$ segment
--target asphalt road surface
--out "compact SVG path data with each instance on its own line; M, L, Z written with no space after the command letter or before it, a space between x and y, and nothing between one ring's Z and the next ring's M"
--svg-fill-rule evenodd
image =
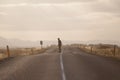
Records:
M72 47L64 47L62 51L62 53L58 53L57 49L56 48L52 48L48 50L44 53L42 54L26 56L11 58L0 61L0 80L120 80L120 61L115 59L98 56L89 54L82 51L78 48Z

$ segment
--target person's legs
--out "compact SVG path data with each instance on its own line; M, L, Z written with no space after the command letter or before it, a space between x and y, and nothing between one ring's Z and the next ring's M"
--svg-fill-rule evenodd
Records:
M61 51L61 46L59 46L59 54Z

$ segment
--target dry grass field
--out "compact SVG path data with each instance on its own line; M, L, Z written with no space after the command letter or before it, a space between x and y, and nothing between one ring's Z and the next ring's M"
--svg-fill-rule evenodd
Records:
M47 48L41 48L43 49L39 48L13 48L11 49L10 50L10 57L22 56L29 55L39 54L45 52ZM7 50L5 49L0 49L0 59L3 59L8 57L7 52Z
M90 44L92 45L80 44L75 44L71 46L73 46L78 47L82 50L89 53L99 55L111 57L115 57L120 58L120 47L116 45L104 44L98 44L94 45Z
M120 58L120 47L119 47L115 45L111 45L105 44L99 45L100 44L96 45L91 45L93 46L89 45L85 45L87 46L81 48L80 46L80 48L90 53L96 54L99 55L107 56L112 57L116 57Z

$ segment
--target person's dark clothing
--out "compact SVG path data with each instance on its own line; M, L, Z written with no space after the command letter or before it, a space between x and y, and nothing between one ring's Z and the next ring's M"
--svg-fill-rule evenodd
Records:
M58 44L59 52L61 52L62 42L59 37L58 40Z

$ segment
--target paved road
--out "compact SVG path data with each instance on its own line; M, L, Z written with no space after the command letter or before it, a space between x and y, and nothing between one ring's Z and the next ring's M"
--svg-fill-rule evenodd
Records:
M79 48L71 47L64 47L62 53L58 53L57 50L58 49L52 48L48 50L43 54L34 55L28 56L11 58L4 60L0 62L0 80L120 80L120 61L114 59L101 57L99 56L91 55L81 51Z

